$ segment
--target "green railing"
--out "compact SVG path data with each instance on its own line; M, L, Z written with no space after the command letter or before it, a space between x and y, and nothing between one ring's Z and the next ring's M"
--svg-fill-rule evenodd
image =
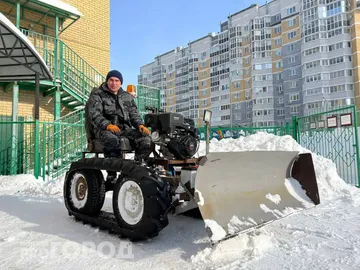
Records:
M313 152L333 161L336 165L339 176L348 183L356 186L360 186L359 167L360 163L359 156L358 131L357 122L357 114L355 106L350 106L298 118L293 121L297 131L297 140L299 144Z
M47 65L51 73L55 76L57 71L58 66L55 65L57 57L56 46L56 42L55 38L47 35L45 35L35 32L24 29L20 29L24 35L28 36L27 37L31 42L34 46L37 51L42 57Z
M86 101L93 87L99 86L105 79L103 75L102 75L82 58L73 50L63 42L61 41L59 42L60 50L60 78L64 86L65 87L72 92L73 96L75 94L77 99L85 104Z
M84 104L94 86L98 86L105 79L103 75L94 68L65 43L50 36L40 34L29 30L21 29L21 30L28 38L31 41L35 48L43 58L50 70L54 76L54 80L59 80L64 90L65 90L77 100Z
M59 123L55 123L40 122L39 127L39 139L36 143L35 136L35 122L12 122L0 122L0 175L27 174L35 174L35 168L38 168L39 175L44 180L55 179L64 174L69 167L72 161L79 159L86 148L86 137L83 124ZM38 163L35 159L35 154L37 148L38 150ZM14 128L17 132L13 133Z
M75 110L63 116L54 122L60 123L64 123L79 124L84 124L84 109L78 109L80 110Z
M65 173L73 161L78 160L86 149L86 136L83 124L59 123L48 123L42 122L40 125L41 132L39 145L40 157L39 167L40 175L45 179L56 179Z
M35 122L27 122L23 121L19 122L12 122L4 117L0 117L0 140L0 175L27 174L34 174L34 146L35 138L34 134L35 126Z
M143 85L139 84L138 86L137 84L137 93L136 104L137 104L140 116L143 118L145 114L151 112L146 110L146 107L152 107L158 110L161 108L160 89L158 88Z

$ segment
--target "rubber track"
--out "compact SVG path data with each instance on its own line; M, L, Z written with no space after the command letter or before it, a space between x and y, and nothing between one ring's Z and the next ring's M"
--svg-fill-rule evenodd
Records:
M154 175L152 173L149 169L138 164L133 161L120 159L91 158L87 159L82 159L73 163L67 173L67 175L76 171L85 169L115 171L119 172L130 177L140 180L145 180L144 183L149 183L149 180L157 185L158 193L154 196L161 207L163 213L159 216L151 219L151 223L157 227L150 235L145 235L141 232L119 227L114 214L112 213L102 211L96 216L91 216L79 213L68 208L69 215L71 215L85 224L89 224L100 228L109 230L110 233L117 233L120 237L129 239L132 241L139 241L155 237L164 228L168 225L168 220L167 215L170 209L171 205L170 185Z

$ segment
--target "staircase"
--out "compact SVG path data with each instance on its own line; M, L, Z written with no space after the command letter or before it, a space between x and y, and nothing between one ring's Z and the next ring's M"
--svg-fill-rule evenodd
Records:
M35 48L43 58L52 73L54 77L54 82L51 86L55 85L60 87L61 95L61 101L63 105L72 110L83 109L87 99L93 87L97 86L104 80L104 76L89 64L72 49L62 41L49 36L40 34L32 31L21 29L21 30L33 44ZM56 91L56 88L48 86L50 87L44 93L45 95L49 95ZM41 82L45 84L50 82Z
M96 86L100 85L104 81L104 76L89 64L65 43L52 37L24 29L20 29L32 43L37 51L43 58L54 77L54 81L50 82L44 81L40 81L41 85L46 85L46 90L42 93L45 95L52 95L59 87L61 94L61 103L66 107L73 111L72 112L52 123L40 123L39 147L40 155L40 174L44 179L55 179L64 174L69 167L72 161L79 159L86 148L86 136L84 128L84 107L91 91Z

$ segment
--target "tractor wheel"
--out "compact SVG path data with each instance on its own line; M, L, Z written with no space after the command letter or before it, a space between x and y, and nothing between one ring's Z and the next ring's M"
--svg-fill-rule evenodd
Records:
M163 186L163 190L159 187L159 183L151 177L145 178L138 180L123 175L123 180L116 183L113 195L113 208L115 217L119 226L125 229L123 235L124 237L128 238L132 241L140 241L152 238L158 235L161 230L168 225L167 213L171 204L171 198L169 186L167 184Z
M66 206L68 209L79 213L93 216L98 215L104 203L105 197L105 184L103 176L100 171L96 170L87 170L84 169L70 172L66 177L64 185L64 198Z

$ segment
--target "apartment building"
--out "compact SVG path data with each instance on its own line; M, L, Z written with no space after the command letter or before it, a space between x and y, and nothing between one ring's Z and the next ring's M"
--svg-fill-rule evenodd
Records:
M219 32L209 34L189 43L184 47L179 47L156 57L154 61L141 67L138 83L162 88L162 105L167 111L178 112L195 119L200 126L204 108L213 110L212 124L216 126L220 125L233 126L265 126L282 125L291 120L292 116L299 116L344 105L360 104L359 65L358 37L360 36L360 15L359 11L360 1L350 0L275 0L262 6L254 5L229 16L221 23Z

